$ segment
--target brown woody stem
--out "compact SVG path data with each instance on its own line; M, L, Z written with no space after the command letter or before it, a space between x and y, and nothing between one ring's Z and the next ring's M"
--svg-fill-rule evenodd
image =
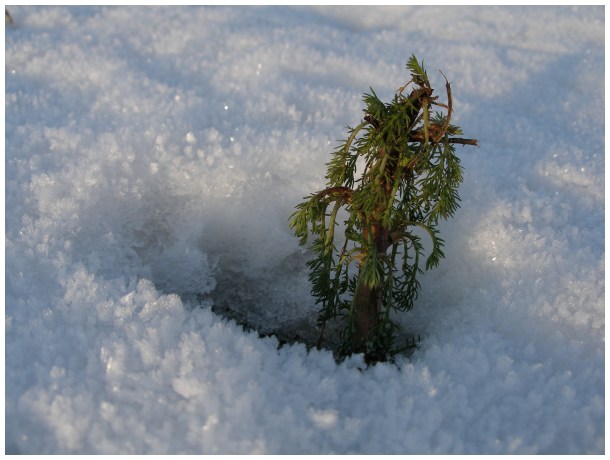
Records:
M479 146L479 141L475 139L454 138L449 138L448 141L450 143L455 144L470 145Z

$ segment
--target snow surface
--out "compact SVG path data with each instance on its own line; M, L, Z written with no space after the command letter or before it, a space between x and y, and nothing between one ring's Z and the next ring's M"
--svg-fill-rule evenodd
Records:
M604 453L604 7L476 7L10 7L15 24L5 29L6 369L6 453L499 453ZM322 187L330 151L362 117L362 94L372 86L384 100L408 79L404 64L412 52L424 61L435 88L444 87L438 68L453 82L455 122L482 147L460 149L465 169L461 210L441 227L447 258L423 279L418 306L402 318L406 330L422 336L420 347L410 358L366 368L358 355L338 365L328 350L308 352L304 344L281 347L275 337L261 338L211 311L212 302L242 311L250 320L277 327L308 321L315 314L302 253L286 222L300 198Z

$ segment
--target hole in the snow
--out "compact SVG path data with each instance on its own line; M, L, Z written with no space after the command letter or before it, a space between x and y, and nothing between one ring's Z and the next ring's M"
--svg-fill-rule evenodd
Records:
M302 343L309 349L317 347L320 336L320 329L317 324L317 307L310 293L310 286L306 275L299 269L290 267L304 267L303 254L299 253L288 258L277 266L258 276L251 274L247 275L235 268L220 268L216 275L216 287L211 293L190 295L186 296L191 303L205 308L211 307L212 311L226 319L234 321L248 331L256 331L260 337L275 336L280 347L287 344ZM332 351L338 362L342 360L338 352L341 344L340 332L343 326L341 319L325 325L320 348ZM416 335L404 335L402 339L404 352L399 353L405 356L411 356L417 343L422 339Z
M255 330L261 337L275 336L281 346L285 344L302 343L309 348L316 347L320 334L317 322L317 307L310 293L310 286L304 269L307 257L299 250L272 267L253 273L242 270L245 263L226 255L220 257L217 270L214 276L216 281L214 290L209 293L185 295L190 301L205 307L211 306L212 311L225 318L234 321L246 330ZM321 348L337 351L339 344L339 327L326 325Z

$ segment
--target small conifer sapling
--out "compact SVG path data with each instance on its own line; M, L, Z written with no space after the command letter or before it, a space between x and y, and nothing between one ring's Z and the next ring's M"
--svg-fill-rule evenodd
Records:
M311 235L314 258L308 262L312 292L319 306L320 346L327 321L343 318L341 354L364 353L368 362L387 360L397 351L397 326L391 317L393 313L412 309L420 287L417 276L425 270L436 267L444 256L442 240L436 228L439 220L451 217L459 206L458 188L462 180L462 168L455 152L455 145L478 145L478 141L459 137L462 133L459 127L451 124L452 100L450 84L445 77L447 102L442 104L434 95L426 71L413 55L406 64L412 80L398 89L390 103L383 103L372 90L362 98L365 106L363 121L354 128L349 128L348 138L337 148L327 166L327 187L306 197L291 216L290 225L303 246ZM432 248L425 251L421 235L428 235Z

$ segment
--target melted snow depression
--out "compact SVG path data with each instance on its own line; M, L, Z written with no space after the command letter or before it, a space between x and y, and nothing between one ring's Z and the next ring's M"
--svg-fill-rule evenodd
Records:
M12 6L5 32L5 382L6 452L28 454L223 454L236 453L289 454L445 454L604 453L604 276L604 7L50 7ZM315 333L316 306L311 298L305 254L288 227L288 218L303 196L322 188L329 154L362 118L362 94L372 87L384 101L409 79L405 64L412 54L423 60L434 88L444 89L443 72L452 83L454 120L481 148L457 148L464 167L461 209L440 227L447 255L438 268L425 274L416 308L400 317L405 333L421 337L414 354L368 368L360 355L338 363L328 349L313 350L296 340L280 347L279 330L305 338Z

